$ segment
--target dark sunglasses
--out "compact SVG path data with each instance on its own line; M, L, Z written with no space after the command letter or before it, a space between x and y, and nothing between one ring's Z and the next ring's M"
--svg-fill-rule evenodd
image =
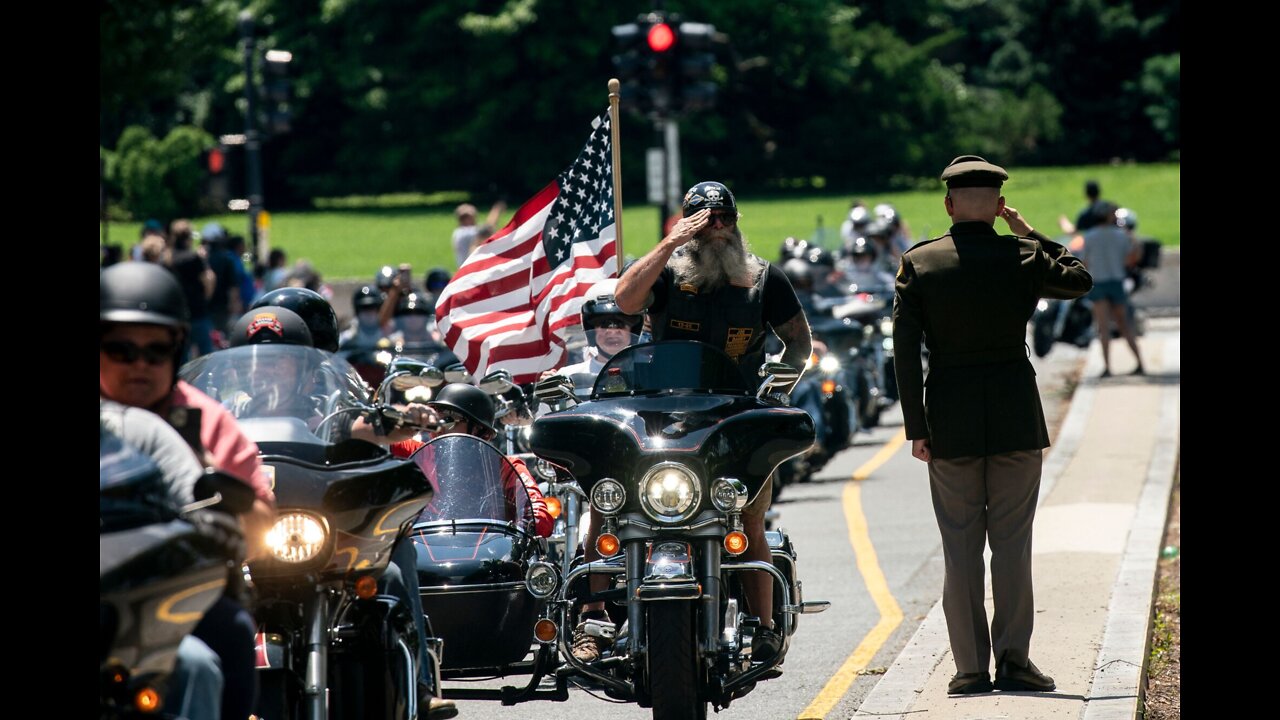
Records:
M594 327L597 329L628 329L631 325L622 319L606 319L595 323Z
M160 365L172 359L177 349L176 345L157 342L141 346L128 341L102 341L101 350L109 358L117 363L132 364L141 356L149 365Z
M718 220L725 226L732 226L736 224L737 220L737 213L731 211L727 212L714 212L710 214L709 223Z

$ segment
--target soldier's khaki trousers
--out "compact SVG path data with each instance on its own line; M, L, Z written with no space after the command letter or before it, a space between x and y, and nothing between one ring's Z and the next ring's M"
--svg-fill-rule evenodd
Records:
M1027 661L1034 618L1032 582L1032 528L1041 478L1042 450L1029 450L994 455L932 460L929 464L931 494L943 544L945 570L943 605L951 647L958 673L988 672L993 646L997 664L1007 656L1021 665ZM991 567L994 615L989 630L984 602L984 545L989 543L992 551Z

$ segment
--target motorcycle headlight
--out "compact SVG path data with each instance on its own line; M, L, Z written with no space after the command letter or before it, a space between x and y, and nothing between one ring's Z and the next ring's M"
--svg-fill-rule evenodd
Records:
M1047 311L1049 307L1049 301L1042 299L1037 302L1037 310L1041 312Z
M303 563L316 557L323 548L327 537L327 531L323 523L317 518L311 515L302 513L286 513L279 516L267 534L266 543L275 559L288 563Z
M557 570L551 564L543 562L536 562L531 564L526 573L526 587L535 598L545 598L551 596L557 589L559 582Z
M609 514L617 512L625 502L626 494L622 484L612 478L605 478L595 484L591 492L591 504L602 513Z
M552 481L556 479L557 475L553 467L543 459L539 458L535 463L533 470L536 475L545 480Z
M689 469L679 464L667 462L657 465L646 474L640 483L642 509L653 519L664 522L679 522L689 517L696 510L700 500L701 488L697 479Z
M893 351L893 338L890 336L884 338L882 345L885 351Z
M722 512L728 512L732 510L739 510L747 504L748 496L748 490L744 483L735 478L719 478L712 483L710 492L713 505Z
M821 360L819 364L820 370L826 373L832 373L837 372L840 368L840 364L838 359L832 355L826 355Z
M893 320L890 318L883 318L880 323L880 330L883 335L892 336L893 332Z

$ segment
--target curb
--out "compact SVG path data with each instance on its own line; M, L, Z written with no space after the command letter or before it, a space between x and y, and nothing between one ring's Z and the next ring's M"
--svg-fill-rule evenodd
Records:
M1156 435L1157 440L1134 517L1109 606L1102 644L1096 660L1082 720L1131 720L1138 716L1145 691L1148 650L1158 570L1159 549L1163 539L1179 446L1180 399L1179 386L1165 387L1161 394L1161 413ZM1164 371L1180 372L1180 334L1166 340L1163 350Z

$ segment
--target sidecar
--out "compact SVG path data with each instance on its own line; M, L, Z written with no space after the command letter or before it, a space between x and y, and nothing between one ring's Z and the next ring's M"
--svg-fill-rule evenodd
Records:
M503 454L487 442L470 435L444 435L424 445L412 457L437 489L433 501L415 522L411 537L416 546L420 593L432 636L443 639L441 674L444 680L528 674L533 677L526 688L505 687L500 691L445 689L445 697L496 698L508 704L531 698L542 677L559 665L555 646L556 630L546 605L559 584L559 570L548 560L546 541L535 534L532 505L516 470Z

